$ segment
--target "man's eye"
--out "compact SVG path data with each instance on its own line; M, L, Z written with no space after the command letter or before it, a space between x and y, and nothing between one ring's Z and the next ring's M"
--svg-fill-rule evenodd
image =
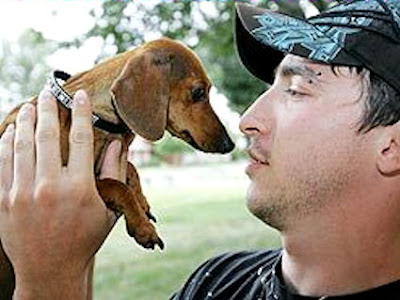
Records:
M192 98L197 101L205 99L206 93L205 89L203 88L196 88L192 89Z
M297 91L293 89L289 88L285 90L285 94L286 93L291 96L303 96L306 94Z

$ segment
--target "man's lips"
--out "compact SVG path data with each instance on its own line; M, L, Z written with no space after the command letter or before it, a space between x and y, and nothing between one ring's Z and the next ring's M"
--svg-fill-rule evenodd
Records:
M267 166L269 166L269 162L266 158L252 150L249 150L247 151L250 158L250 160L248 166L247 166L245 171L251 179L255 174L256 174L257 170L261 169Z
M249 158L250 156L251 163L257 163L265 165L269 165L269 163L267 159L250 150L248 152Z

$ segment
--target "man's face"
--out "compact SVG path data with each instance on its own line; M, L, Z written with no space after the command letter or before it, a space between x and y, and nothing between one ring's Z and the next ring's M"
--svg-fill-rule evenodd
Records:
M250 139L249 152L251 159L246 171L251 180L247 198L250 211L265 222L282 231L288 230L309 216L318 216L329 210L330 205L340 205L341 199L351 196L352 192L361 187L363 177L373 165L370 133L364 134L357 133L365 103L365 93L363 94L363 81L360 75L346 67L340 67L333 72L330 66L314 63L295 55L287 55L279 66L274 84L268 91L261 95L242 117L240 128Z

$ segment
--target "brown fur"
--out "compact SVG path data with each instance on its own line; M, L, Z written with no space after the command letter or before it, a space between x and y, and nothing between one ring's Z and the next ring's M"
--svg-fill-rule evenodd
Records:
M78 74L70 78L63 87L71 96L79 89L84 89L91 100L94 113L107 121L117 124L124 122L132 132L125 134L112 134L94 127L94 142L95 174L99 174L107 145L115 138L121 139L125 155L136 133L151 141L159 140L166 130L202 151L225 153L231 151L234 146L225 129L213 111L208 100L208 93L211 84L199 60L193 52L181 44L168 39L160 39L146 44L133 50L118 55L96 66L92 69ZM157 244L162 248L163 244L150 220L150 208L142 192L138 175L133 165L129 164L126 168L127 176L127 184L112 179L96 180L99 192L108 207L125 216L128 232L142 247L153 248ZM68 137L71 120L70 111L59 104L60 134L63 164L67 164L68 152ZM9 262L3 258L0 246L0 286L13 275L6 271L10 269ZM14 122L20 107L16 107L0 126L0 136L4 131L7 125ZM205 91L204 97L200 99L193 99L192 90L197 87L203 87ZM37 97L30 101L36 105Z

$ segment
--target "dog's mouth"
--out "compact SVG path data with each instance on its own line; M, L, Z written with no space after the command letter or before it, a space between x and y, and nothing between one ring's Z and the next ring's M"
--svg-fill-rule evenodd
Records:
M183 136L181 137L185 142L189 143L189 144L197 149L199 149L199 147L197 143L195 141L191 135L189 131L185 130L183 130L181 134Z
M169 126L168 125L167 129L171 134L171 135L179 138L183 140L190 145L195 148L200 150L200 148L198 144L197 144L192 136L188 130L183 130L179 132L175 131L174 129Z

